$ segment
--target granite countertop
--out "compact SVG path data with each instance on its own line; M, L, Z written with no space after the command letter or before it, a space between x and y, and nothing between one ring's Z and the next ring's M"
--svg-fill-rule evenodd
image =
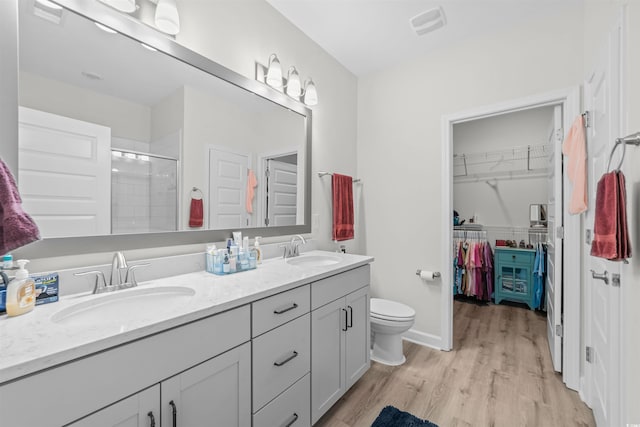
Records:
M179 275L140 283L138 287L99 295L79 294L61 297L59 302L37 306L32 312L16 317L0 316L0 384L119 345L228 310L329 276L373 262L373 257L311 250L300 257L319 255L337 257L340 261L331 265L310 267L293 265L281 259L265 260L257 269L224 276L218 276L203 271ZM52 316L64 309L86 301L95 301L122 292L138 292L142 289L177 286L193 290L193 297L179 296L181 303L162 306L147 305L136 312L122 312L115 318L107 318L91 322L74 321L54 322Z

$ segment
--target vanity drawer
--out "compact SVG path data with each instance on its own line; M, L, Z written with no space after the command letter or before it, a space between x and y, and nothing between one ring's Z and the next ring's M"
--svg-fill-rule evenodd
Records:
M305 285L258 301L252 304L252 336L255 337L298 317L310 311L310 285Z
M324 305L348 294L370 284L370 265L365 265L312 283L311 294L311 299L312 311Z
M310 374L307 374L279 396L268 404L254 415L253 420L253 427L259 427L288 426L295 427L310 426Z
M253 340L253 405L254 413L310 371L310 314L306 314Z

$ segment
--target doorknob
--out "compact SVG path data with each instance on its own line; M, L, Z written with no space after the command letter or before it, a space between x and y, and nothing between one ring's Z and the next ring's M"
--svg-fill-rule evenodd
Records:
M608 273L605 269L604 273L601 274L597 273L592 269L591 268L592 278L602 280L604 281L607 286L609 283Z

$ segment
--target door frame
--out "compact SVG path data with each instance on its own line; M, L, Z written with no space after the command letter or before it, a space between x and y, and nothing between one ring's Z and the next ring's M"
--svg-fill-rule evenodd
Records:
M451 350L453 341L453 294L449 289L449 284L453 283L452 273L453 257L451 248L452 234L451 212L453 211L453 124L466 122L540 107L561 105L563 110L563 131L565 136L573 121L580 113L581 90L579 86L559 90L466 110L442 117L442 179L443 187L441 206L442 252L444 256L442 272L441 313L441 346L443 350ZM581 327L580 307L581 295L581 261L580 257L581 239L580 233L582 216L568 215L567 202L563 200L564 245L563 274L563 380L570 389L578 390L580 385L580 355ZM563 174L563 188L569 188L568 177Z

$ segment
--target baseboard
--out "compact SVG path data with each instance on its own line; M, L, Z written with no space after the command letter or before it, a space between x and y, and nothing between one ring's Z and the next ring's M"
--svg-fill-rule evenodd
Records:
M442 342L442 338L438 336L415 330L416 329L411 329L403 334L403 339L411 342L420 345L440 350L443 348Z

